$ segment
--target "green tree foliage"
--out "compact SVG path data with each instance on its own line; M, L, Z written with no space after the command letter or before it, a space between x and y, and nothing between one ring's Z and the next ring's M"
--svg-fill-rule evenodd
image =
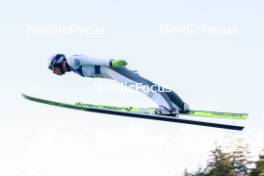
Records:
M216 148L212 151L211 152L211 156L210 161L209 159L206 169L205 167L206 172L206 176L235 176L234 171L232 167L231 154L223 152L222 148L218 146L216 146Z
M252 176L264 176L264 154L260 154L259 157L258 161L256 161L256 168L252 170L251 174L249 175Z
M242 140L238 140L234 149L232 153L231 151L231 158L232 168L236 176L246 176L248 175L250 170L249 167L250 166L252 162L249 160L250 156L249 155L248 146L247 144L243 144L243 142Z
M251 163L249 159L249 153L247 144L243 144L243 142L241 141L236 141L235 144L237 145L231 147L232 150L228 150L228 152L227 152L220 146L216 146L214 150L211 151L210 157L205 168L204 169L200 169L194 173L188 173L186 169L185 172L184 176L261 176L261 174L263 174L262 176L264 176L264 155L261 155L259 161L256 162L256 169L254 169L251 173L251 169L248 167L253 164Z

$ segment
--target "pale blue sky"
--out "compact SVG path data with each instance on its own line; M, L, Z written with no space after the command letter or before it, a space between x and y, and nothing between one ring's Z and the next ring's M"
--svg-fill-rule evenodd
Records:
M0 30L1 42L1 102L2 107L0 119L0 155L1 175L37 176L58 175L128 175L179 176L185 168L195 169L206 161L209 150L213 147L215 142L226 143L235 136L246 138L250 143L253 151L264 145L263 130L264 121L263 98L263 42L264 37L263 12L263 1L211 1L207 0L201 1L190 0L182 1L124 1L116 0L82 1L78 0L69 2L48 0L41 2L28 0L26 1L10 1L2 3L0 13L2 25ZM83 78L71 73L61 77L53 75L47 68L47 58L55 52L62 52L68 55L75 54L85 54L100 57L117 57L126 58L130 68L138 70L141 75L157 83L171 87L189 103L191 108L237 112L248 112L250 116L245 130L239 133L193 126L126 118L120 118L56 108L25 101L19 94L24 93L35 96L70 102L79 101L123 105L149 106L154 104L144 96L138 93L104 93L94 92L91 88L95 83L115 84L111 81ZM55 24L87 26L104 26L107 31L103 36L76 36L28 35L28 25L51 26ZM212 36L208 34L200 36L160 35L160 24L175 26L183 26L188 24L218 26L238 26L238 34L232 35Z

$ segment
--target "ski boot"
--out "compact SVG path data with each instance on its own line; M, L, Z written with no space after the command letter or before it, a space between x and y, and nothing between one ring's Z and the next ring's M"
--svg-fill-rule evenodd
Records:
M188 105L189 104L184 103L182 110L180 110L180 113L187 114L191 113L191 111Z
M155 114L159 115L163 115L168 116L178 117L179 113L178 109L174 108L173 108L170 110L163 106L160 106L160 107L156 109Z

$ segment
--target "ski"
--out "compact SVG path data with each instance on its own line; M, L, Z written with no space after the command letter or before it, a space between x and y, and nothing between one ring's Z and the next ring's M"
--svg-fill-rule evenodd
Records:
M192 110L188 113L182 113L182 115L186 115L193 116L201 117L218 118L229 119L244 120L248 118L248 114L244 113L238 113L222 112L212 111L196 110ZM154 114L156 109L156 108L153 107L145 108L130 106L115 106L103 105L91 104L79 102L78 102L74 105L90 108L100 108L112 110L124 111L126 112L141 113Z
M227 124L223 124L208 122L200 121L196 120L182 119L181 118L168 116L160 115L153 114L153 109L147 109L150 110L144 113L142 112L137 112L120 110L112 108L112 109L101 107L97 107L94 105L90 106L86 106L75 104L75 105L48 100L34 97L23 94L21 95L28 100L44 104L60 107L71 109L78 110L86 111L112 115L125 116L139 118L164 121L180 123L187 124L203 126L210 127L226 129L233 130L243 130L244 128L243 126L231 125Z

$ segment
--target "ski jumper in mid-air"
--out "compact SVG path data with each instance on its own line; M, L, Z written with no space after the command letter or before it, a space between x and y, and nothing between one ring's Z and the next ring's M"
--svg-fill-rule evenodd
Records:
M153 100L158 106L156 112L157 114L168 115L174 116L180 113L188 113L190 110L188 106L175 92L157 85L141 76L137 72L129 70L126 66L127 64L126 60L118 59L103 59L81 55L74 55L67 57L63 54L56 54L50 58L49 67L53 72L54 74L61 75L71 71L79 75L84 77L99 78L103 78L115 80L134 89L143 93Z

